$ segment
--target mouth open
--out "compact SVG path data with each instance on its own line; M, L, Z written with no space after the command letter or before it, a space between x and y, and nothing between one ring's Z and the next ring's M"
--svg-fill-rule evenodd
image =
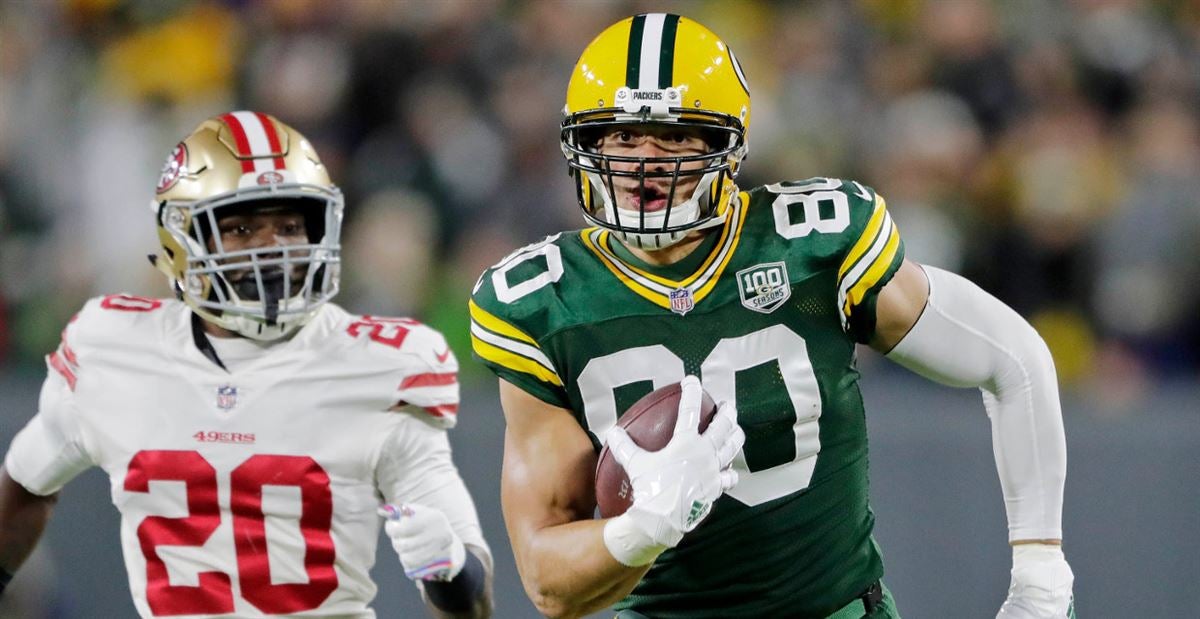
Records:
M666 209L668 204L668 194L654 187L647 186L643 189L636 188L628 190L629 199L632 207L636 210L642 210L646 212L654 212Z

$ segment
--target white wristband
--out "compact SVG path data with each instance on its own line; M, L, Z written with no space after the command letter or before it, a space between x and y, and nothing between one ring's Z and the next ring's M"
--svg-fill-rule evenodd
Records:
M669 547L658 544L638 527L629 513L625 513L606 522L603 531L604 543L609 552L618 562L630 567L637 567L649 564L656 560L658 556Z
M1013 566L1022 565L1029 563L1045 563L1057 561L1066 561L1061 545L1055 544L1033 543L1012 545Z

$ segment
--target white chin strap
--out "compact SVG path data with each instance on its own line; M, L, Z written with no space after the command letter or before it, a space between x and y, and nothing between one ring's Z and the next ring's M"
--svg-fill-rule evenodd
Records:
M644 226L648 229L665 229L689 224L699 219L701 200L711 200L709 189L717 176L718 172L709 172L701 177L700 181L689 199L670 208L668 218L667 209L644 213ZM723 215L714 218L701 225L673 232L641 233L614 230L610 232L627 245L646 250L659 250L677 243L694 230L704 229L721 225L725 219ZM608 223L628 226L627 222L637 222L643 215L641 210L622 209L616 206L613 199L597 174L588 173L588 178L594 190L602 196L605 207L605 218ZM620 221L616 218L619 213Z

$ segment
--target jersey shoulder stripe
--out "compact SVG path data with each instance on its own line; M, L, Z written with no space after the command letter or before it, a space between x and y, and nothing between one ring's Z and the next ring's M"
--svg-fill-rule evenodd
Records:
M468 305L471 321L471 338L474 353L484 360L533 377L541 381L557 387L562 387L563 383L550 359L543 353L535 340L513 325L481 308L475 301L471 300Z
M335 304L329 303L322 307L318 316L300 333L323 359L337 359L341 371L352 374L374 386L371 391L387 398L393 410L425 415L443 429L455 426L459 403L458 362L441 332L411 318L351 314Z
M775 183L751 190L758 213L751 213L755 230L761 233L771 230L789 241L787 253L809 270L834 269L836 273L835 299L841 324L858 342L869 338L874 330L875 297L904 261L904 246L897 227L882 196L857 181L832 178L816 177L804 180Z
M898 263L902 258L899 232L887 210L884 198L876 194L874 202L875 206L867 225L839 268L838 283L838 305L841 309L843 322L848 320L854 307L862 303L868 291L872 290Z
M554 308L562 308L560 282L572 261L586 251L573 231L552 235L538 242L516 249L482 274L473 289L469 303L470 333L473 355L498 376L540 399L556 406L565 406L567 402L563 381L550 351L545 350L545 338L570 316Z

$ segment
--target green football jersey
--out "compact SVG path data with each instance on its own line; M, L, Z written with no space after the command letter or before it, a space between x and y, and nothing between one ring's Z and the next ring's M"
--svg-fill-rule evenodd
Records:
M675 548L663 553L633 592L618 605L654 617L735 617L804 616L822 617L846 604L882 576L882 560L871 536L874 518L868 504L867 435L855 356L855 342L866 342L874 332L875 298L903 261L903 245L881 197L857 182L820 178L763 186L741 194L703 246L676 265L657 269L640 262L603 228L561 233L516 251L480 276L470 303L474 354L500 377L550 404L569 409L599 450L601 438L631 404L650 391L696 374L714 400L734 402L747 441L735 461L739 482L716 502L710 516Z

